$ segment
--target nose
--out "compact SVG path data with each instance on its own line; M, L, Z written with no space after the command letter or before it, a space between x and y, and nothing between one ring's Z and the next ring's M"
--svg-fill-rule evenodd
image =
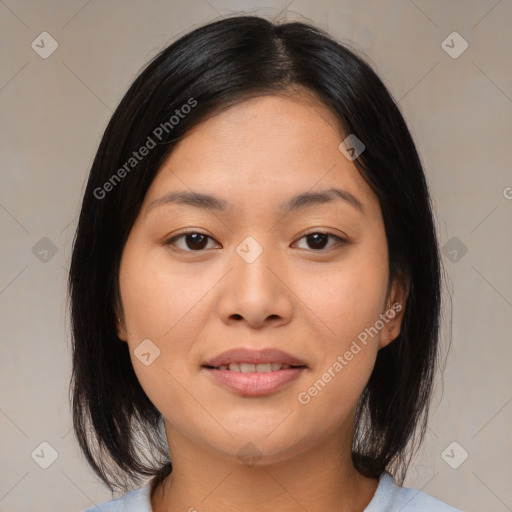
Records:
M269 249L265 249L254 261L246 260L235 252L231 261L232 269L224 280L220 292L217 308L218 313L224 323L232 325L237 322L244 323L253 328L263 328L267 325L277 327L289 322L293 313L293 294L289 286L281 276L286 275L283 268L284 262L278 260L275 253L271 253Z

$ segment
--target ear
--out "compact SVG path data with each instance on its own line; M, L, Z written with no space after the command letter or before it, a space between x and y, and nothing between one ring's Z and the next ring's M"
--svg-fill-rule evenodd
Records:
M121 341L127 342L127 332L124 317L124 313L120 296L118 280L114 291L113 310L116 328L117 336Z
M409 291L409 280L406 278L395 278L389 288L386 307L382 315L384 319L385 325L382 330L378 345L379 350L392 342L400 334L401 326L405 310L405 306Z
M117 308L114 312L116 325L117 337L122 341L127 342L126 329L124 318L124 316L122 312L118 312Z

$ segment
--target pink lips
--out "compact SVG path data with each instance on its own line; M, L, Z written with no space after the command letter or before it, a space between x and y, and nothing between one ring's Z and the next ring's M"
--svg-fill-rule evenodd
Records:
M278 363L292 365L306 366L305 363L294 357L278 349L272 349L254 350L240 348L242 349L235 349L225 352L214 358L204 363L204 366L218 367L222 365L227 365L231 363L238 363L243 362L253 364Z
M304 362L278 349L253 350L249 349L233 349L207 361L203 367L213 378L237 394L248 396L263 396L273 393L288 383L296 379L307 367ZM273 371L261 372L254 371L244 372L218 368L228 366L232 364L245 364L256 365L261 364L265 365L278 364L290 366Z

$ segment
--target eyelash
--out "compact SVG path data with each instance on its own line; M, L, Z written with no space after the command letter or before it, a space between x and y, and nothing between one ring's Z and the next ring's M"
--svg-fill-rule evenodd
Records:
M345 245L350 242L346 239L338 236L332 233L323 231L313 231L308 233L307 233L300 238L299 241L310 236L314 234L318 234L325 235L332 238L336 240L336 243L328 249L308 249L314 252L326 252L330 249L337 245ZM207 234L194 230L190 230L179 234L172 237L165 242L164 243L165 246L174 245L175 241L185 237L191 234L197 234L202 235L211 240L215 240ZM184 249L177 249L185 252L196 253L205 252L205 249L196 250Z

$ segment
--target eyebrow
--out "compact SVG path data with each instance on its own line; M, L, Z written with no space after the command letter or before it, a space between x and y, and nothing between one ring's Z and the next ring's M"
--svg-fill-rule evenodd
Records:
M280 211L287 214L294 211L334 201L335 200L340 200L352 206L363 214L366 214L362 202L349 192L338 188L331 188L326 190L318 192L305 192L294 196L279 206ZM215 196L208 194L196 192L180 191L172 191L151 202L146 209L146 215L152 210L159 206L171 204L181 204L204 209L210 209L222 212L228 209L229 203L225 200Z

